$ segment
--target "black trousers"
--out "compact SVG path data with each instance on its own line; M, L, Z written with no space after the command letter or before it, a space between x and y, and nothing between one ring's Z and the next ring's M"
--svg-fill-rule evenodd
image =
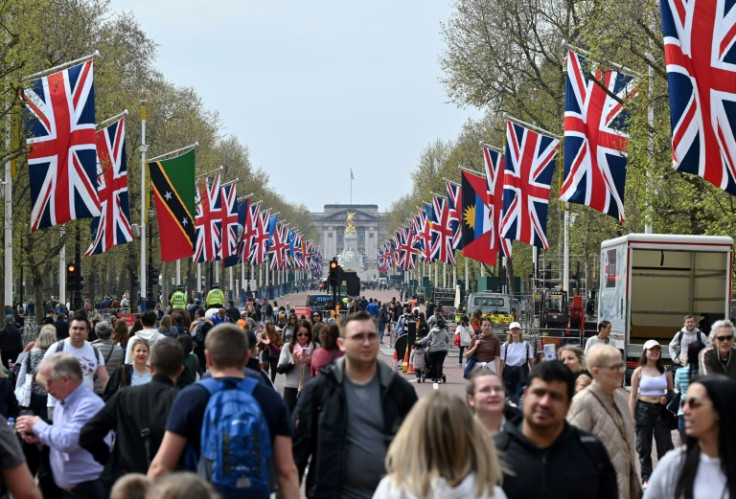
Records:
M673 444L671 436L671 431L668 419L664 416L665 406L658 403L655 404L637 401L635 408L636 436L636 447L641 465L641 476L643 481L648 481L652 473L652 440L653 436L656 446L658 459L661 459L669 450L673 449Z

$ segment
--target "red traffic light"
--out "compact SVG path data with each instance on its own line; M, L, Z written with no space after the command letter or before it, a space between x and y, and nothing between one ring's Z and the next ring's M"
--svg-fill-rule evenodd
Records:
M67 271L70 273L74 273L76 270L76 265L72 264L69 264L67 267Z

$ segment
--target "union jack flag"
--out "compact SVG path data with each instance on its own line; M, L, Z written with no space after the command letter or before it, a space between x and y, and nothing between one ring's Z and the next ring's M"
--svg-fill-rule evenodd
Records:
M560 200L584 205L612 216L624 223L624 192L627 162L625 153L628 143L628 135L623 131L626 127L628 116L621 103L633 97L635 90L632 77L619 72L599 67L593 75L586 67L588 60L568 50L565 106L564 135L564 179L559 196Z
M416 257L418 253L418 249L416 247L416 240L413 231L408 227L403 227L398 231L399 241L397 249L399 253L399 264L403 270L414 270Z
M433 199L433 206L435 221L431 225L432 233L436 235L435 245L432 249L432 259L454 265L456 264L454 255L453 242L453 231L451 227L450 211L447 200L434 194Z
M259 203L254 203L253 210L254 231L251 243L252 247L250 258L251 264L259 264L265 262L267 256L268 244L270 235L269 233L270 209L259 213Z
M206 179L202 179L197 192L195 221L196 231L196 240L193 260L194 264L209 261L214 261L218 255L218 249L221 239L222 209L220 173L218 171L211 186L208 190Z
M697 175L735 196L736 194L736 109L733 104L736 99L736 51L734 23L735 8L733 2L722 0L661 0L662 21L668 77L672 132L672 144L673 164L676 170Z
M238 207L235 182L221 187L221 197L222 203L221 220L222 235L219 250L220 255L223 260L223 266L228 267L238 263L238 250L240 241L238 237L240 231L240 227Z
M433 238L427 213L432 211L431 205L425 203L425 210L419 210L417 217L417 226L418 230L417 234L418 242L418 246L422 260L426 262L430 262L432 253L432 244Z
M270 266L271 270L281 270L286 268L286 253L288 249L288 228L282 223L278 223L272 233L268 249L268 253L270 256Z
M291 250L295 268L297 270L305 270L305 258L306 250L302 234L298 231L294 231L294 236L292 242Z
M90 60L81 64L47 76L31 81L30 88L24 89L20 96L25 102L29 116L28 158L31 202L31 231L65 223L75 219L99 217L101 212L96 175L97 160L95 130L95 104L93 78L93 62Z
M462 235L461 224L462 212L462 202L461 197L462 193L461 186L454 182L447 180L446 182L447 198L449 209L449 213L450 227L452 231L452 245L453 249L462 249Z
M511 241L505 238L501 237L501 217L503 209L504 171L504 158L502 154L494 150L490 146L482 145L483 152L487 186L488 207L489 209L492 225L490 232L491 245L491 249L497 251L499 245L504 256L508 258L512 256L512 246Z
M250 252L252 247L253 231L253 219L251 211L252 205L250 196L238 205L238 223L244 228L238 245L237 256L239 257L240 261L244 263L249 261Z
M551 137L543 135L511 122L507 120L507 140L505 158L503 206L501 237L518 240L528 244L548 249L546 234L546 225L551 181L560 141Z
M86 252L85 256L95 255L107 251L116 245L124 244L132 241L133 237L130 221L128 198L127 165L125 147L125 120L121 119L96 133L97 153L101 172L98 178L98 195L101 207L101 214L91 222L91 231L94 235L92 243Z

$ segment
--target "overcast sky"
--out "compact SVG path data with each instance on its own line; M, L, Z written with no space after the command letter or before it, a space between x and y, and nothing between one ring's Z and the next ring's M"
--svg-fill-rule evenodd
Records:
M479 119L481 111L474 108L461 109L450 102L439 79L442 75L438 60L444 46L439 24L448 20L453 10L449 0L293 1L209 0L111 0L112 10L133 12L145 33L159 45L156 62L165 77L174 84L194 87L208 109L219 112L224 134L233 134L250 149L252 163L270 174L270 185L292 204L305 203L311 211L322 211L323 204L350 203L350 168L355 176L352 192L353 203L377 204L381 212L411 188L410 172L415 168L425 147L436 139L455 140L467 118Z

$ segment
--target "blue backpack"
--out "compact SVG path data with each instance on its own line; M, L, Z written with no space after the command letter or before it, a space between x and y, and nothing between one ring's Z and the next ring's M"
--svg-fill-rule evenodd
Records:
M235 384L231 381L208 378L198 382L210 391L211 396L206 407L202 424L200 459L198 465L198 474L212 483L218 493L224 497L270 497L269 468L272 451L269 429L263 413L258 403L253 396L253 391L258 384L258 380L246 378Z

